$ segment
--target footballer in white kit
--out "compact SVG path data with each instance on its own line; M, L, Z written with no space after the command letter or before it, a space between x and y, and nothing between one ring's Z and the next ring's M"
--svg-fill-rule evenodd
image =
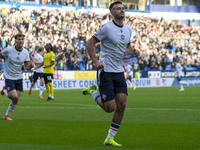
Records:
M38 69L34 71L33 78L33 80L30 87L29 91L29 95L31 95L33 86L34 86L38 79L40 79L41 83L40 81L41 86L40 84L40 89L39 96L37 96L41 99L43 99L42 92L43 94L44 84L44 77L43 72L44 68L42 67L38 68ZM36 67L40 66L43 62L44 47L43 49L43 47L39 47L38 50L38 54L37 52L34 56L34 61L35 67Z
M37 55L36 53L34 59L35 59L39 62L43 62L43 56L41 54L37 53ZM42 67L41 67L36 70L34 71L38 73L43 73L44 68ZM39 64L35 64L35 67L39 66Z
M123 60L125 55L139 55L139 51L133 49L130 45L132 30L131 28L123 23L123 20L125 16L124 6L120 1L116 1L111 4L109 8L113 18L113 20L101 26L99 30L93 35L93 37L88 40L86 44L86 48L92 60L94 65L97 69L97 80L99 89L98 93L96 85L91 85L90 87L83 90L83 95L91 95L95 101L104 111L110 113L114 111L111 124L109 131L108 129L108 134L104 142L104 145L123 146L115 142L114 138L121 124L124 113L126 107L127 95L127 86L126 81L124 75ZM100 53L100 60L97 59L94 49L94 45L98 42L101 42L100 47L101 52Z
M5 79L5 85L2 90L1 93L1 95L5 95L5 94L12 100L4 117L2 118L5 120L12 120L9 116L12 111L13 111L17 104L22 91L23 91L22 65L23 67L23 64L26 70L31 70L29 69L33 68L33 64L30 61L28 50L27 50L23 47L24 43L24 38L25 36L21 33L15 35L15 45L13 46L7 47L0 52L0 57L4 57L5 61L5 65L3 74Z
M130 86L132 86L133 88L132 81L132 66L127 63L129 62L124 62L124 69L127 74L127 82L129 82Z
M102 103L115 99L115 94L120 93L126 93L127 95L127 86L126 81L124 77L124 74L123 61L128 44L129 45L131 38L132 30L129 26L125 25L121 26L117 25L114 21L112 21L103 25L93 36L93 38L98 41L97 42L101 41L101 49L100 58L99 62L100 62L104 65L104 69L99 69L97 75L98 73L97 79L99 84L99 88L101 96Z
M13 90L15 89L21 91L23 91L22 78L22 68L23 64L30 61L29 54L28 52L24 47L21 52L20 52L16 50L16 46L14 45L15 46L8 47L2 50L1 53L2 55L5 59L5 66L3 74L5 79L6 87L6 88L8 91L8 92ZM13 84L16 83L16 85Z
M183 68L179 62L175 61L175 67L177 74L177 81L180 87L179 91L184 91L184 89L183 84L189 85L188 84L186 81L181 81L182 75L183 71L182 73Z

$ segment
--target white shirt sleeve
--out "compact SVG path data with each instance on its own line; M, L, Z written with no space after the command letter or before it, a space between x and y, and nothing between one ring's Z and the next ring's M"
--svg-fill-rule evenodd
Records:
M29 62L30 60L29 54L27 50L26 56L25 59L26 57L25 62Z
M99 42L103 40L107 35L107 27L105 23L104 25L102 25L99 29L93 36L93 38Z

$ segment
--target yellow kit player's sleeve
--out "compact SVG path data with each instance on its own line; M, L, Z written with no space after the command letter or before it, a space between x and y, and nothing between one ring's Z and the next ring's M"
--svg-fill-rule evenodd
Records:
M51 54L51 61L55 61L55 55L52 51Z
M51 61L49 62L55 61L55 55L52 51L51 53L51 58L50 59ZM52 75L54 72L54 66L53 64L50 68L50 71Z

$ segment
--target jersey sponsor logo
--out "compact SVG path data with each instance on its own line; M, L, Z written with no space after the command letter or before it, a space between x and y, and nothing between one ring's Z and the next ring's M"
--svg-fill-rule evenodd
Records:
M9 62L10 64L15 65L21 65L23 63L14 61L13 62L10 58ZM16 59L17 61L17 58Z
M114 47L116 47L127 48L128 43L120 43L116 42L118 43L113 43Z

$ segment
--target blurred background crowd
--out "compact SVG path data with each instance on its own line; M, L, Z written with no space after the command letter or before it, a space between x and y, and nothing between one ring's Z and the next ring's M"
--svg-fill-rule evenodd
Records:
M4 48L8 46L14 45L14 35L21 31L26 36L25 47L29 52L30 56L37 52L38 47L50 42L53 46L53 51L56 57L56 62L55 69L60 70L94 70L91 59L90 59L85 49L85 43L99 28L103 24L108 21L112 20L110 14L104 15L98 15L89 11L78 12L74 11L70 11L42 9L37 9L33 11L21 8L13 8L9 9L5 9L3 14L1 12L0 23L0 51ZM154 70L169 70L174 68L174 61L179 60L184 68L200 69L200 28L195 27L195 21L187 25L181 23L175 20L170 21L163 18L160 19L141 16L137 16L129 14L126 14L124 23L132 27L133 31L131 45L140 50L141 54L140 58L133 62L129 62L133 66L134 70L140 69L141 70L149 69ZM95 47L96 54L99 58L100 48L99 43ZM4 60L0 59L0 69L4 69Z

